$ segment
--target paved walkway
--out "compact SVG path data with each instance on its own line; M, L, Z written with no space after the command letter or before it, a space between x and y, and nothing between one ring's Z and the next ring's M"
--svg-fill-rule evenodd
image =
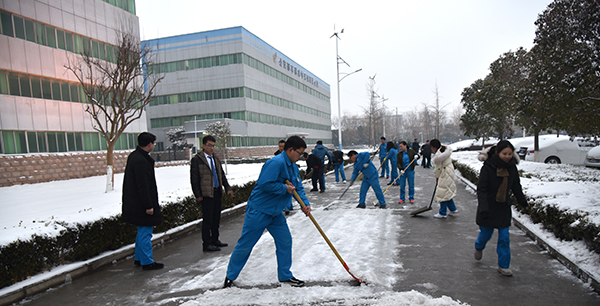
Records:
M473 191L461 182L457 181L458 193L455 201L460 212L457 216L442 220L432 218L439 207L435 202L432 210L415 217L408 216L410 211L429 204L435 181L432 170L418 167L416 175L416 204L398 205L399 187L393 187L385 194L389 213L397 215L401 230L398 236L400 247L397 253L390 251L389 259L402 264L393 287L395 291L407 291L414 290L438 297L445 295L472 305L600 305L600 296L575 277L562 265L542 250L521 231L513 226L510 231L512 256L511 267L515 276L508 278L497 274L496 233L484 251L482 261L473 260L473 245L479 230L475 222L476 197ZM168 292L157 295L150 292L159 292L165 286L159 281L152 283L145 282L148 273L133 267L132 258L100 269L71 283L29 298L20 305L139 305L141 296L163 299L170 297ZM199 258L205 262L231 252L240 234L244 216L239 215L222 222L221 230L222 240L231 245L216 253L203 253L201 247L201 233L197 231L155 249L154 257L167 265L171 273L179 273L181 278L193 279L194 275L209 273L212 267L198 265ZM327 176L328 190L324 193L308 193L311 202L326 205L335 202L347 185L334 185L334 176ZM359 182L348 190L343 200L358 202ZM367 203L377 202L373 191L368 191ZM346 168L346 176L350 178L352 166ZM381 179L384 190L388 180ZM143 303L159 302L146 299ZM378 209L371 204L366 209ZM336 209L336 203L328 209ZM150 273L164 273L159 270ZM201 292L188 292L193 295Z

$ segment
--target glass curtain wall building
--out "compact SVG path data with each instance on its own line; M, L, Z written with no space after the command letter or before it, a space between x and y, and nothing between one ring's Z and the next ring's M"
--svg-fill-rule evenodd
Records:
M20 0L20 1L0 1L0 153L5 154L84 151L98 151L106 149L106 141L95 131L89 114L85 112L86 98L79 82L65 67L69 61L77 61L84 52L98 59L114 62L114 51L118 42L117 29L126 29L139 38L139 22L135 12L135 0L70 0L54 1ZM135 149L137 134L147 128L145 114L142 119L130 124L115 147L116 150Z
M171 145L165 137L165 132L173 128L183 126L187 128L197 126L198 130L186 130L187 135L201 132L206 123L225 119L230 122L233 136L231 145L235 147L277 145L278 141L293 135L304 136L308 144L314 144L318 139L331 144L330 86L300 65L243 27L229 28L150 40L142 42L152 48L155 64L149 67L150 73L162 74L164 78L158 86L154 100L147 109L149 131L157 136L157 149L163 149ZM189 124L195 121L199 124Z

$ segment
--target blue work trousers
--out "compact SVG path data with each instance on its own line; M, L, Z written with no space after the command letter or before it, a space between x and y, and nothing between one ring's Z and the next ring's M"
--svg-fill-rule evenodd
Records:
M414 187L415 171L413 170L407 169L403 175L401 175L399 179L400 183L400 200L405 201L406 191L406 183L408 180L409 190L409 200L414 200Z
M340 174L343 181L347 180L346 179L345 173L344 170L344 166L343 164L339 164L334 166L335 178L336 182L339 182L339 178ZM339 171L339 175L338 173Z
M255 244L256 244L262 235L265 229L270 233L274 240L276 249L278 280L283 281L293 278L292 272L290 271L292 263L292 237L283 212L274 216L265 214L249 207L246 211L244 223L241 236L231 255L226 274L227 278L231 280L236 280L247 261Z
M375 175L368 179L364 177L361 186L360 191L359 206L365 206L365 201L367 192L370 186L374 191L379 202L379 206L385 206L386 204L384 196L381 188L379 182L377 175Z
M509 230L509 226L504 228L498 228L498 234L497 249L496 249L498 257L498 266L504 269L508 269L510 265L511 256L510 247ZM479 226L480 232L477 239L475 243L475 249L481 251L485 248L486 244L490 239L494 231L494 228Z
M135 243L134 260L139 261L141 265L148 265L154 262L152 254L152 242L151 242L153 230L153 226L138 226L137 231Z
M385 156L384 158L380 157L381 171L381 176L389 176L390 169L389 168L389 160L386 159L384 163Z
M456 207L454 202L452 198L451 200L447 201L440 202L440 205L439 214L445 216L447 213L447 209L449 209L451 211L456 211Z

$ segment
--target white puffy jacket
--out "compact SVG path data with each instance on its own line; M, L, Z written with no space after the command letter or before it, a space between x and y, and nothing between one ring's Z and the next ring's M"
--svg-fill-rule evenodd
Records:
M445 152L441 152L439 149L433 157L432 162L435 166L434 175L438 180L438 184L437 189L435 194L435 198L436 202L441 202L448 201L452 199L456 196L456 188L454 168L452 163L452 159L450 158L452 150L449 146L446 146Z

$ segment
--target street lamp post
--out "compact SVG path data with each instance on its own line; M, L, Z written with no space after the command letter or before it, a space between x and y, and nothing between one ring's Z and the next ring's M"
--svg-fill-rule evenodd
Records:
M342 125L341 111L340 88L340 82L346 77L362 70L362 68L355 71L351 73L343 73L346 75L340 79L340 74L339 67L340 61L350 67L350 65L343 60L339 55L338 50L338 46L339 34L343 33L343 28L339 33L335 32L330 38L334 36L336 37L336 53L337 75L337 88L338 110L338 118L339 122L338 127L338 134L339 150L342 151Z

